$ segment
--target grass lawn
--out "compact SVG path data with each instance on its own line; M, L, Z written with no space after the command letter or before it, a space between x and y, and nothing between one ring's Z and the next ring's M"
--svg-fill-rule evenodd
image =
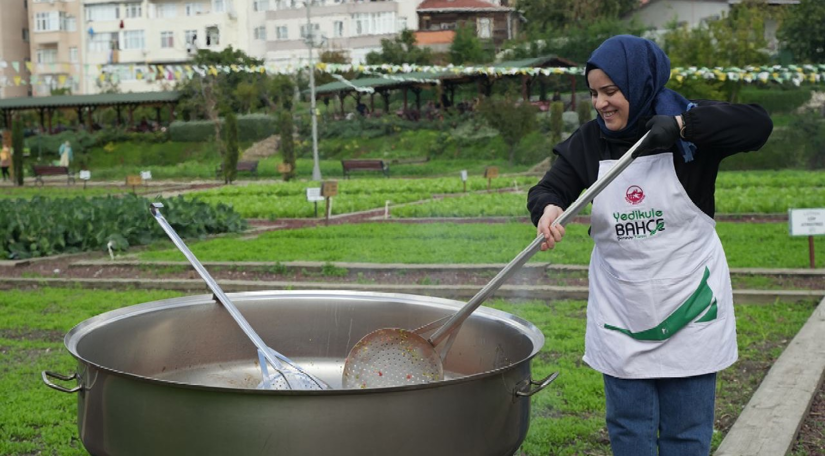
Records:
M396 224L369 223L356 225L339 225L264 233L253 239L238 239L238 235L187 244L201 261L303 261L425 264L432 263L508 263L536 237L535 227L527 223L475 224L438 223L422 224ZM716 225L731 268L807 268L809 263L807 237L789 237L786 223L761 223L754 224L722 222ZM588 225L570 224L564 239L554 251L537 253L530 261L562 264L588 264L593 244L587 233ZM154 244L153 249L137 254L143 261L185 261L183 255L168 242ZM825 242L815 243L817 263L821 268L825 260Z
M86 454L77 437L77 397L50 389L41 382L40 372L46 369L60 373L71 373L77 365L61 343L65 333L81 321L104 312L127 305L180 296L176 291L102 291L42 288L28 291L10 291L0 294L0 384L6 406L0 409L0 455L50 454L69 455ZM547 337L546 345L532 363L533 378L542 378L557 370L562 374L549 388L533 397L530 430L521 450L520 455L609 455L609 447L604 426L603 390L601 376L581 362L584 343L585 301L515 301L493 300L488 305L520 316L536 324ZM716 446L760 382L768 368L811 314L815 302L737 306L740 360L736 365L721 374L717 394L717 429L713 441Z

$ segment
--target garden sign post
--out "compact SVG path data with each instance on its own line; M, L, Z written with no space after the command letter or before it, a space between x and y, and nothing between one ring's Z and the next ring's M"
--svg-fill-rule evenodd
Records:
M463 182L464 192L465 194L467 191L466 184L468 176L467 171L462 169L460 173L462 182Z
M337 195L338 191L338 185L337 181L327 181L322 183L321 192L321 196L325 198L326 202L326 210L325 223L328 224L330 215L331 215L332 197Z
M83 180L84 186L84 191L86 188L87 182L91 179L91 174L89 170L80 170L79 175L79 179Z
M818 235L825 235L825 209L789 209L789 230L791 236L808 236L810 268L815 269L814 241L813 236Z
M491 189L491 182L493 178L497 178L499 174L499 172L498 167L496 167L490 166L485 169L485 176L488 180L488 188L487 186L488 193Z
M306 197L308 202L314 203L314 208L315 218L317 218L317 201L324 201L325 198L321 195L321 187L314 187L312 188L306 188Z

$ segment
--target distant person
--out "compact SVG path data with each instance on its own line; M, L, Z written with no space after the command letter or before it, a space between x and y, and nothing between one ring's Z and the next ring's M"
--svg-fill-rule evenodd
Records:
M69 168L70 164L73 159L73 154L71 146L70 141L66 140L59 148L60 161L58 165Z
M11 155L7 146L3 146L0 152L0 170L2 170L2 180L5 181L8 179L10 179L9 168L11 164Z
M369 111L367 106L362 102L359 101L356 107L356 109L361 116L365 116Z

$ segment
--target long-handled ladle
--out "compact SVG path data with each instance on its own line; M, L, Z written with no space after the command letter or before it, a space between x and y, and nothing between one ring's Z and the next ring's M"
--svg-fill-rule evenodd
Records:
M257 389L296 390L315 390L332 389L329 385L318 378L308 373L298 366L288 358L266 345L200 262L184 243L161 213L159 209L164 206L160 203L152 203L149 210L176 246L185 256L206 283L216 299L225 308L247 336L257 348L260 367L263 379ZM267 363L272 366L274 372L270 375Z
M516 257L452 317L439 320L412 331L399 328L386 328L373 331L362 338L351 350L345 362L342 380L345 389L403 386L443 380L443 362L457 334L457 330L470 315L516 271L534 255L545 241L545 236L541 234ZM554 221L553 225L565 225L572 219L641 154L640 146L647 137L648 132L635 144L600 178L592 185ZM434 330L444 319L448 320L427 339L420 335ZM435 347L449 337L440 355Z

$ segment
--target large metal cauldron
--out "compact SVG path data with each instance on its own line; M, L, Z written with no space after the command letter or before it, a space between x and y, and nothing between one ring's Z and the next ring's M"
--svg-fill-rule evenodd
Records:
M77 387L69 389L51 380L59 375L44 371L43 380L54 389L78 394L78 426L81 440L89 452L96 455L236 455L245 454L310 455L400 455L503 456L515 453L529 429L530 395L544 388L552 379L536 382L531 379L530 360L544 345L544 337L534 325L513 315L482 307L465 322L446 361L447 380L430 384L382 389L340 390L343 362L352 346L369 331L384 327L414 328L456 312L463 303L424 296L332 291L266 291L229 294L265 342L337 389L321 391L278 391L254 389L260 378L255 349L224 309L207 295L171 299L141 304L105 313L80 323L65 336L65 345L78 362L77 372L63 379L77 380Z

